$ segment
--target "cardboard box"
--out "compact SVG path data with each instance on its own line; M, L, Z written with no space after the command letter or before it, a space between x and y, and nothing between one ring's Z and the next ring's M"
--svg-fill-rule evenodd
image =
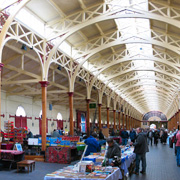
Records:
M108 138L109 134L109 128L102 128L102 132L105 137Z

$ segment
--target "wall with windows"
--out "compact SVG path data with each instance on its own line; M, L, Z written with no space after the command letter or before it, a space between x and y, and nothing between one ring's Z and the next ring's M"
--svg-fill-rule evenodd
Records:
M27 117L32 117L32 121L31 119L27 119L27 124L28 128L30 128L33 134L39 134L39 120L35 120L35 117L38 118L41 110L41 101L32 101L34 100L30 97L16 96L6 96L6 92L3 92L2 90L1 97L1 114L3 114L5 115L4 119L2 116L1 119L1 126L3 131L4 129L4 121L9 120L15 122L15 118L9 118L9 115L15 116L18 106L22 106L24 109L26 113ZM55 120L54 122L53 119L57 119L57 114L60 112L62 116L63 120L69 120L69 107L61 106L53 106L52 110L50 112L49 107L49 103L47 103L47 118L52 120L50 121L48 121L48 134L51 134L52 130L57 128L57 124ZM65 122L63 123L64 129L67 124L67 129L69 129L69 122ZM74 119L76 119L76 112L74 108L73 116L74 114ZM34 123L34 127L33 125Z

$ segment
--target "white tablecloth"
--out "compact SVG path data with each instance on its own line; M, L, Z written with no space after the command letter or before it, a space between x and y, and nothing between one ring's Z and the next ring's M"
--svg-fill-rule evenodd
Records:
M58 176L50 177L52 176L46 176L45 175L44 180L93 180L89 178L65 178ZM120 175L121 173L119 168L117 168L113 173L107 176L105 180L116 180L120 179ZM97 178L94 180L102 180L102 177L101 179L97 179Z

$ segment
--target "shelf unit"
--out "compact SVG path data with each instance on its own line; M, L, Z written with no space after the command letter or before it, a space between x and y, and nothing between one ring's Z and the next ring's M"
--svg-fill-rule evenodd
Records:
M27 135L27 130L23 128L14 128L13 132L14 130L14 143L21 143L22 144L25 137L26 139Z
M5 121L4 124L4 139L7 140L8 144L10 142L8 141L12 138L14 138L14 134L13 130L14 126L14 122L12 122L8 120L9 121Z

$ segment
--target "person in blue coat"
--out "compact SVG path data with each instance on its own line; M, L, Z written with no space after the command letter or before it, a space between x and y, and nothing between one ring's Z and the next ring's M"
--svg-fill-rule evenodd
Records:
M87 149L85 153L85 156L87 156L91 153L99 152L101 149L101 147L99 143L96 138L97 138L97 135L94 131L91 136L87 138L84 142L87 146L88 145Z
M134 144L136 137L136 133L134 129L132 128L130 132L130 136L131 142L133 142Z
M129 137L129 135L127 131L126 132L126 128L124 128L124 129L121 133L122 141L122 145L127 145L127 141Z

